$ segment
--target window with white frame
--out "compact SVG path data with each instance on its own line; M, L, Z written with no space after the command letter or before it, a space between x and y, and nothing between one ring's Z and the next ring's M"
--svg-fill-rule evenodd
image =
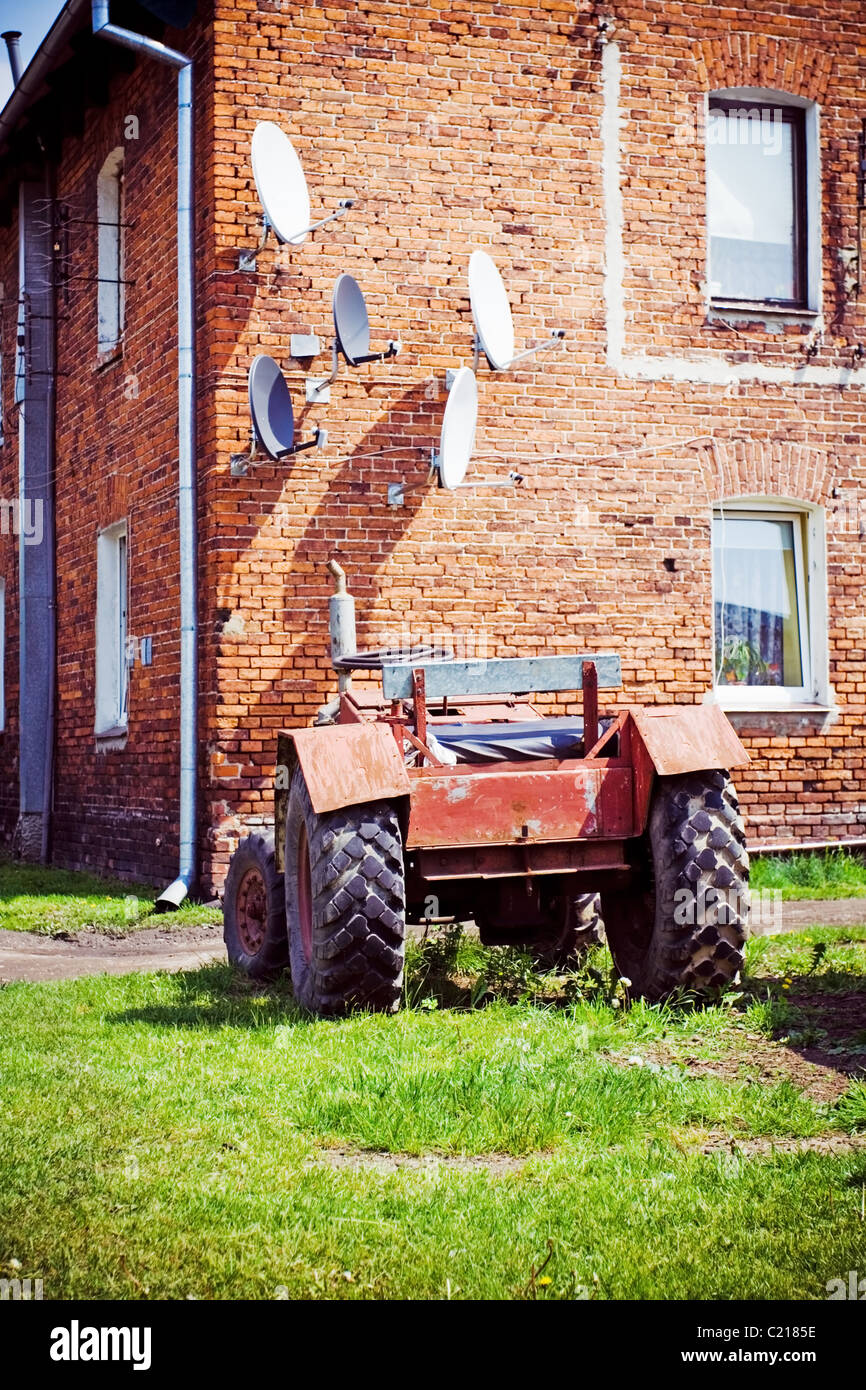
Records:
M793 309L816 309L820 283L820 191L818 169L817 107L787 94L745 90L712 94L707 115L707 204L710 298L728 303L762 304Z
M98 246L98 350L101 355L115 351L122 342L125 310L124 275L124 150L117 147L107 158L98 177L97 192Z
M128 711L128 557L126 521L121 521L101 532L97 544L96 665L96 733L103 734L126 728Z
M828 696L826 658L826 580L823 553L823 520L820 509L793 506L779 501L746 499L720 505L713 515L714 682L720 703L732 707L754 708L826 702Z

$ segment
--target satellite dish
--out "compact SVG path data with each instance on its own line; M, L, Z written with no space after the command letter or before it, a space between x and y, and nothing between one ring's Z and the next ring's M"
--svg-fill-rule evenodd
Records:
M309 403L324 402L330 399L329 389L338 376L339 360L341 354L349 366L356 367L370 362L387 360L399 354L403 345L397 340L390 340L386 351L371 353L369 316L364 295L357 281L349 274L341 273L335 282L332 298L332 308L335 336L332 351L332 371L328 378L307 382L306 398Z
M351 275L343 273L339 276L334 286L332 301L334 327L338 349L350 366L355 366L369 355L370 339L369 317L364 296L357 281Z
M469 272L470 303L475 331L475 365L477 369L479 353L483 351L492 370L502 371L546 348L557 345L564 337L564 330L555 330L548 340L515 356L515 336L510 303L505 285L498 269L490 256L482 250L475 250L470 257Z
M249 375L249 403L255 436L271 459L277 461L321 444L323 431L318 431L312 440L301 444L295 444L294 414L288 385L278 364L268 355L259 355L253 361Z
M253 132L251 156L256 189L265 214L263 235L256 251L243 249L239 252L238 269L256 270L257 252L264 248L269 231L272 227L279 242L300 245L306 240L307 235L339 217L355 204L353 199L342 199L334 212L315 222L310 222L311 212L309 192L299 157L287 135L275 122L258 122Z
M252 166L256 189L267 219L280 242L298 245L304 242L310 230L311 208L309 193L300 160L289 138L279 126L272 122L266 121L256 124L252 140Z
M477 378L472 367L462 367L456 371L448 394L441 427L439 452L432 450L431 467L427 477L426 486L435 478L440 487L450 490L466 487L513 487L522 483L524 477L512 470L502 479L464 481L474 449L478 409L478 395ZM421 483L411 484L398 483L387 485L387 505L394 507L403 506L407 494L426 485Z
M333 316L337 348L350 366L357 366L367 362L384 360L398 354L401 348L399 341L390 340L386 352L370 353L370 332L369 317L363 293L357 281L350 274L342 273L335 282L332 299Z
M482 250L475 250L471 256L469 266L469 286L471 310L477 338L492 368L501 371L509 367L514 357L515 337L510 303L504 283L498 269L490 256Z
M439 452L435 460L441 486L450 490L456 489L464 480L474 447L478 408L477 377L469 367L463 367L457 371L448 395L441 428Z

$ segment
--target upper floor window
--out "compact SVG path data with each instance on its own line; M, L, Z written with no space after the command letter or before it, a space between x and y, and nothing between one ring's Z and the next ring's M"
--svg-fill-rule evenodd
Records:
M97 188L98 244L98 348L100 354L112 352L118 348L122 341L125 310L124 275L124 153L122 148L117 148L108 156L99 174Z
M779 502L746 500L720 506L713 516L714 683L724 705L749 707L809 703L826 699L826 650L825 581L818 513Z
M707 180L710 296L714 300L765 304L802 309L812 307L815 274L812 219L816 152L813 125L808 107L771 98L751 99L736 94L710 97L707 128Z

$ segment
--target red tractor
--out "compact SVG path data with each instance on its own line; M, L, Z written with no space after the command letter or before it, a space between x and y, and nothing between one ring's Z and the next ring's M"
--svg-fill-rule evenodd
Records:
M605 654L457 662L432 649L358 654L352 604L340 566L330 563L338 588L331 600L332 661L340 676L340 698L320 713L318 725L278 734L274 838L258 832L242 840L231 860L224 896L225 939L230 959L253 977L264 977L289 964L296 998L313 1013L337 1015L359 1007L393 1011L401 1001L406 924L438 918L475 919L483 944L520 944L547 966L567 967L598 933L598 906L617 968L634 996L656 1001L680 991L712 997L735 981L743 963L749 906L747 841L730 770L748 763L748 755L722 711L715 705L635 707L599 718L598 691L620 688L619 657ZM582 692L582 718L543 716L527 699L533 693ZM351 671L380 669L382 688L352 687Z

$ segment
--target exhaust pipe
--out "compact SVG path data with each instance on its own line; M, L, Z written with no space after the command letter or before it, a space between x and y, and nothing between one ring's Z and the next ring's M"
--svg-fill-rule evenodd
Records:
M330 559L326 565L335 582L335 591L329 599L329 625L332 663L345 656L354 655L357 651L355 600L348 592L345 572L335 559ZM351 683L351 674L346 671L338 671L338 687L340 691L349 690Z
M9 30L4 32L0 35L6 44L13 85L13 89L18 86L22 73L19 43L21 32Z

